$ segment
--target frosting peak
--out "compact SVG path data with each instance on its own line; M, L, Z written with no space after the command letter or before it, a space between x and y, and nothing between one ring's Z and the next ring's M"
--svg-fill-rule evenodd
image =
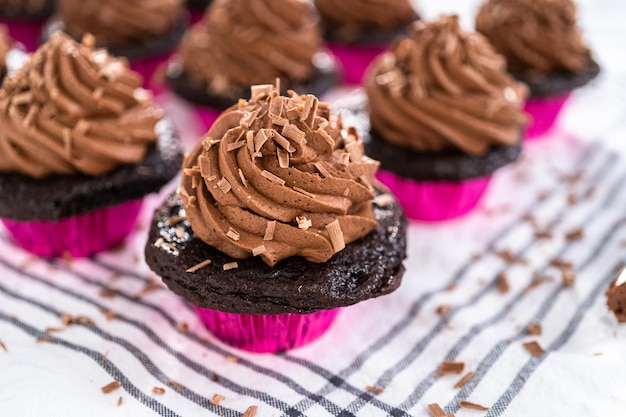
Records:
M305 81L314 74L313 58L322 46L322 41L316 18L311 5L299 0L216 0L205 15L205 19L190 30L181 44L179 55L186 75L199 85L205 87L211 92L226 96L235 94L239 96L240 89L255 84L272 82L278 77L291 82Z
M405 26L417 19L418 15L411 5L409 0L343 0L339 1L333 0L314 0L315 5L324 19L333 24L351 26L356 28L381 29L393 29Z
M497 51L506 57L510 69L513 73L520 74L533 71L544 73L563 71L575 73L584 69L590 62L590 51L584 43L579 29L576 24L576 6L572 0L488 0L481 7L476 19L476 29L490 40Z
M119 165L138 162L143 158L149 146L156 141L155 124L164 117L162 111L154 105L148 92L140 88L142 78L128 69L126 61L110 57L106 51L77 43L61 32L56 32L32 57L24 66L13 75L5 79L0 94L0 172L13 172L39 178L54 174L71 175L79 173L96 176L109 171Z
M384 138L395 145L409 147L422 152L438 152L455 147L468 154L484 155L491 146L516 144L520 137L520 130L526 119L520 108L527 94L526 88L512 79L505 71L505 62L502 56L495 53L487 41L481 35L465 32L460 28L457 16L443 16L437 21L427 23L417 22L412 25L410 37L401 39L373 63L368 72L365 83L370 105L372 127Z
M252 86L252 98L248 101L243 100L223 113L186 160L180 195L195 236L228 255L238 259L259 256L271 267L286 257L301 256L312 262L325 262L346 245L368 234L377 225L372 212L373 189L371 182L379 164L364 155L361 141L353 128L344 129L340 117L332 116L329 104L319 102L313 95L283 97L270 85Z
M95 36L99 46L118 46L162 36L168 33L180 18L184 9L183 0L59 0L58 7L58 13L64 25L65 30L76 39L80 39L85 33L90 33Z

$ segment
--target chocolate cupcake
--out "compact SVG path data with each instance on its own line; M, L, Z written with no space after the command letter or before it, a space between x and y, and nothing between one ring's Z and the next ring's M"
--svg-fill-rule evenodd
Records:
M167 81L174 92L197 106L198 114L208 128L220 111L236 103L239 98L246 96L250 87L255 84L272 83L279 77L282 92L291 89L320 96L335 85L337 80L336 64L330 55L322 49L322 39L318 27L316 14L310 4L297 0L258 0L252 3L244 0L218 0L212 4L204 19L190 30L183 41L177 55L168 68Z
M328 104L319 102L314 95L282 97L272 85L252 86L252 99L245 100L225 111L185 160L183 181L178 196L173 196L156 212L145 251L148 266L162 278L169 288L193 304L207 327L220 339L236 347L253 351L279 351L294 348L315 339L327 329L339 308L391 292L398 287L404 270L402 263L405 256L405 221L401 208L390 194L372 186L378 163L364 156L361 142L354 128L343 128L341 119L332 115Z
M45 30L44 39L57 30L63 30L76 40L80 40L88 32L96 38L96 46L106 48L114 55L129 58L131 69L143 75L146 85L150 82L158 66L166 62L182 38L188 24L188 15L182 0L58 0L58 12L56 17L50 21Z
M191 23L194 24L200 21L211 2L211 0L187 0L187 6L190 12L191 19Z
M109 56L106 51L77 43L59 31L34 54L24 67L5 79L0 94L0 194L0 217L18 245L40 256L87 256L118 245L132 229L144 195L157 191L176 174L182 161L180 147L171 125L162 112L153 102L149 92L140 88L141 77L127 69L126 62Z
M54 9L55 0L0 0L0 24L4 24L8 27L11 38L24 45L28 51L34 51L37 47L42 28L45 21L52 13Z
M371 1L353 0L336 1L332 0L315 0L314 3L320 14L329 48L343 65L345 81L352 84L360 84L362 80L365 70L375 57L385 51L396 37L406 34L410 23L420 18L409 0L375 0Z
M527 84L530 90L530 97L524 109L534 117L527 129L527 138L537 137L547 132L553 125L560 111L572 90L588 83L599 73L599 67L582 38L580 30L577 26L576 5L572 0L488 0L481 7L476 18L476 29L491 41L495 49L507 59L509 70L517 79Z
M514 81L507 73L504 58L496 53L485 38L478 34L465 32L460 28L457 16L442 16L439 20L427 23L417 22L412 25L409 37L398 40L390 50L378 58L368 70L365 85L370 107L371 135L365 139L367 154L381 162L378 178L397 195L410 218L422 220L443 220L467 213L476 205L487 186L492 172L516 159L520 152L521 131L526 119L520 108L527 93L525 85Z

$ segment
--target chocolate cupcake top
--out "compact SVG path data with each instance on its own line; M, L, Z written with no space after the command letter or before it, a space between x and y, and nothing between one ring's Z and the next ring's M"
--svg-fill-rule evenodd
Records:
M35 14L47 9L51 6L52 2L51 0L0 0L0 15L9 16L25 14Z
M527 118L520 109L528 91L523 84L515 82L505 71L506 67L504 58L493 51L487 40L478 34L465 32L460 28L457 16L442 16L439 20L429 23L417 22L412 25L410 37L399 40L369 68L365 83L370 107L372 128L390 143L422 152L440 152L449 149L458 149L468 154L477 155L485 154L491 146L516 144L520 138L520 130Z
M59 0L58 7L58 14L64 25L64 30L76 39L81 39L84 34L90 33L95 36L98 46L118 46L147 40L167 34L174 26L180 18L184 10L183 0Z
M341 118L333 116L327 103L320 103L313 95L282 97L272 85L253 86L250 101L243 100L223 113L186 160L180 195L195 236L233 258L243 259L259 255L270 267L287 257L300 256L312 262L325 262L348 244L366 235L377 226L372 210L374 191L371 182L379 164L364 155L362 144L355 129L343 129Z
M203 21L190 30L180 46L179 55L184 71L189 78L212 93L230 95L241 88L256 84L272 82L278 77L294 82L305 81L314 74L313 58L323 44L312 5L298 0L218 0L213 3Z
M583 41L580 31L576 24L576 7L573 0L488 0L481 7L476 19L476 29L489 39L497 51L506 57L509 68L513 73L522 74L529 72L549 73L554 72L579 72L589 65L591 58L590 51Z
M0 173L15 173L38 178L55 174L70 175L80 173L93 176L101 175L120 165L139 162L157 139L155 126L163 117L162 111L154 105L148 92L140 88L141 77L128 69L126 61L109 56L106 51L92 48L93 38L87 39L80 45L61 32L56 32L33 56L29 62L12 76L5 79L0 94Z
M409 0L344 0L340 1L332 0L314 0L315 5L324 20L333 25L342 26L349 26L358 29L391 29L405 26L418 18L418 15L411 5Z

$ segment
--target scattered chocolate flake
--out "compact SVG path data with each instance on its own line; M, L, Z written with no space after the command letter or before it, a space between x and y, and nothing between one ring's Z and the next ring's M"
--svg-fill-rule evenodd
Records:
M437 374L437 376L452 374L460 374L464 371L465 363L463 362L458 362L444 361L441 365L440 369Z
M84 316L80 315L82 316L78 316L75 318L75 322L84 325L95 325L95 322L90 318L86 316Z
M471 380L475 374L475 372L474 371L470 371L461 378L454 386L454 388L459 389L461 388Z
M293 186L294 191L298 192L308 197L312 198L316 198L316 195L309 192L299 187Z
M384 393L384 389L375 386L371 386L369 385L365 388L367 392L377 395Z
M226 361L232 363L236 363L238 362L238 358L234 356L230 355L226 357Z
M122 386L121 385L118 381L114 381L102 387L101 390L104 394L109 394L118 389Z
M229 229L227 233L226 232L226 236L235 241L239 241L240 239L240 233L231 227L229 227Z
M524 291L526 292L532 289L552 280L552 278L546 275L543 275L537 272L536 271L533 275L532 281L525 287Z
M181 384L173 380L171 380L170 379L169 384L173 386L176 390L181 391L184 389L184 386Z
M298 216L296 217L296 221L298 225L298 228L304 230L308 230L312 225L312 224L311 220L307 218L303 215L304 216Z
M100 297L104 298L111 299L117 296L119 292L119 290L112 288L107 287L100 290L99 295Z
M562 281L564 286L570 288L574 286L575 284L575 275L573 267L570 265L571 266L562 267L561 269L562 277Z
M465 400L461 400L459 404L460 407L470 409L482 411L487 411L491 408L483 406L479 404L473 403Z
M566 233L565 238L568 242L573 242L581 240L584 238L584 232L582 228L578 228L570 231Z
M56 333L61 332L65 330L64 328L48 327L43 331L46 333Z
M121 395L118 400L117 405L118 407L122 405L123 403L123 398Z
M535 341L531 341L531 342L524 343L523 346L533 357L541 356L545 354L546 353L544 349Z
M186 270L187 273L194 273L203 268L211 264L212 261L209 259L207 259L191 267Z
M140 294L142 295L158 290L163 289L163 287L159 281L157 279L151 278L144 286Z
M577 204L578 202L578 196L573 192L569 192L567 198L567 203L569 206L573 206Z
M527 333L530 335L541 335L542 333L542 327L540 323L536 322L533 322L528 324L527 329Z
M63 314L61 317L61 321L63 325L68 326L70 326L74 324L75 323L73 318L71 315L67 314Z
M506 273L503 271L498 274L497 279L497 284L499 292L503 294L508 293L510 289L510 287Z
M458 284L456 283L452 283L447 286L446 291L451 292L455 291L458 286Z
M606 293L607 300L606 301L607 306L614 314L619 323L626 323L626 270L624 270L611 284Z
M160 387L153 387L152 392L157 395L161 395L165 394L166 390L164 388Z
M502 260L508 264L520 264L524 265L528 262L527 261L519 257L509 250L507 249L503 249L505 250L497 250L493 252L496 256L500 257Z
M36 343L48 343L52 342L52 339L49 337L39 337L36 339Z
M315 169L316 168L323 178L329 178L332 176L331 175L327 169L323 166L321 162L316 162L314 165Z
M181 322L176 326L176 330L180 333L185 334L189 332L189 325L185 322Z
M261 173L261 177L262 176L270 181L280 185L284 187L285 182L284 180L280 178L268 171L264 169Z
M601 352L596 352L591 356L601 356L604 354Z
M536 229L534 232L534 237L537 239L552 239L553 235L552 232L546 229L542 230Z
M201 169L198 167L194 167L192 168L184 168L183 170L183 174L186 176L191 176L189 177L197 176L201 176Z
M217 182L217 186L222 192L226 194L227 193L232 189L231 185L227 179L223 177L222 177L220 181Z
M337 253L345 248L345 243L344 236L339 223L337 219L330 223L325 227L329 235L334 252Z
M252 251L253 256L258 256L266 252L266 248L264 245L260 245L260 246L253 248Z
M179 226L174 229L175 233L175 234L178 238L182 238L185 237L186 233L185 228L181 226Z
M436 312L437 314L442 315L446 314L451 308L451 305L449 304L445 304L443 305L439 305L441 306L437 307Z
M161 246L164 242L164 239L161 237L154 242L153 246L157 248L161 248Z
M223 270L225 271L238 268L238 263L236 262L232 262L223 265Z
M572 266L571 262L567 261L558 258L554 258L549 261L549 265L558 269L566 267L570 267Z
M275 220L273 221L268 221L263 240L265 241L269 241L273 240L276 226L276 222Z
M5 344L1 341L0 342L0 348L1 348L6 352L8 352L8 350Z
M343 197L348 197L350 193L350 189L348 188L346 188L343 193Z
M446 417L448 416L445 412L439 405L439 404L434 403L436 404L430 404L427 406L430 412L432 417Z
M226 397L220 394L216 394L218 393L214 394L210 401L210 403L214 405L218 405L223 401L227 398Z
M255 417L257 413L259 407L254 405L247 408L247 409L242 416L243 417Z

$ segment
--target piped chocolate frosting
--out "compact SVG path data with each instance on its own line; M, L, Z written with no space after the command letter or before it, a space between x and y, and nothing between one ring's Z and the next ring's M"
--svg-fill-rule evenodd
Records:
M272 82L277 78L296 83L307 80L315 73L313 58L323 45L315 13L310 4L297 0L256 0L251 2L242 0L218 0L213 3L202 21L190 30L182 43L178 53L185 75L200 87L214 94L230 96L251 85Z
M154 127L165 115L153 102L150 93L140 88L141 77L128 69L126 61L112 57L104 50L94 49L92 45L77 43L61 32L56 32L32 57L30 61L13 75L5 79L0 94L0 173L17 173L32 177L39 178L55 174L62 175L84 174L94 176L100 175L120 165L135 163L143 159L148 149L158 139Z
M174 26L180 19L184 9L183 0L59 0L58 7L58 14L64 25L64 30L76 39L81 39L84 34L89 33L95 36L98 46L119 46L143 41L162 36L170 32Z
M366 235L377 227L372 210L374 191L371 182L379 164L364 155L361 141L353 128L344 129L340 117L333 116L327 103L321 103L312 95L301 96L293 93L288 97L281 96L272 85L252 86L252 97L225 111L202 140L186 159L180 195L195 236L209 245L234 258L241 259L259 255L270 267L287 257L300 256L312 262L325 262L346 245Z
M399 40L385 53L376 60L369 69L365 82L371 113L372 129L392 144L413 149L420 152L440 152L451 149L458 149L470 155L483 155L493 146L518 144L520 137L520 131L527 118L520 109L527 94L527 88L506 73L506 64L504 58L496 53L485 38L479 34L465 32L460 28L457 16L442 16L439 20L427 23L421 21L412 24L410 36Z
M52 8L53 0L0 0L0 15L5 16L31 15L37 14Z
M314 0L315 5L323 19L330 24L336 26L344 26L359 30L364 29L378 30L383 29L393 29L405 26L418 18L418 15L411 5L410 0L344 0L340 1L332 0Z
M534 72L544 73L559 72L577 73L586 68L591 60L591 52L583 41L580 30L577 25L577 10L573 0L488 0L481 6L476 19L476 29L490 40L496 50L506 57L511 72L522 75Z

